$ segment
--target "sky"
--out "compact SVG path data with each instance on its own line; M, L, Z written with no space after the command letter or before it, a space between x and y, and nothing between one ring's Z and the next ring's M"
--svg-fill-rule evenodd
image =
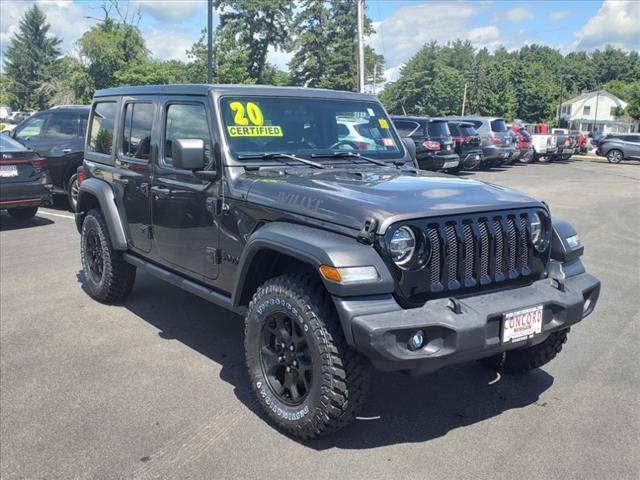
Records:
M387 80L396 80L400 67L426 43L434 40L444 42L458 38L471 41L475 47L518 49L524 45L535 43L557 48L563 53L578 50L593 50L611 44L622 49L640 51L640 0L509 1L505 0L449 1L387 0L366 0L367 13L377 31L365 41L385 56ZM186 51L199 39L207 21L206 0L120 0L121 7L133 11L139 8L142 15L140 23L141 31L154 58L186 60ZM79 37L97 21L94 17L103 18L100 0L5 0L0 0L0 44L2 52L17 30L18 19L35 2L44 10L51 25L51 32L62 38L63 53L76 53L75 44ZM284 70L292 54L273 50L268 60ZM217 13L214 17L214 27L217 22Z

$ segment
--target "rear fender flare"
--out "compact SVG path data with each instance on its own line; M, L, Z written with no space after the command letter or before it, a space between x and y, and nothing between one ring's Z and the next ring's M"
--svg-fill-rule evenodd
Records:
M87 212L96 203L91 199L95 198L100 208L108 229L112 245L115 250L127 250L128 246L125 230L120 217L111 185L102 180L93 177L85 180L80 184L78 199L78 207L76 215L76 223L79 233L82 229L82 223Z

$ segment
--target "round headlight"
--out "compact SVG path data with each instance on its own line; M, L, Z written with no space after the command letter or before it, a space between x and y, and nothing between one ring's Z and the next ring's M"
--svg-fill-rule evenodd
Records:
M416 247L416 238L411 228L404 226L396 230L391 239L389 247L391 256L394 262L400 267L406 266L411 260L414 254Z
M530 227L530 235L531 241L533 245L537 250L541 252L545 250L547 246L546 244L545 225L542 217L540 213L536 212L532 217Z

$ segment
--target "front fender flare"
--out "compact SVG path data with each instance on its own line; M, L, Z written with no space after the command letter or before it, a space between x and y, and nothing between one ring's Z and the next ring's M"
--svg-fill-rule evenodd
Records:
M362 266L375 266L379 275L378 281L345 285L321 278L329 294L340 296L373 295L394 292L394 281L385 263L373 247L359 243L355 238L302 225L279 222L273 222L267 224L253 233L246 244L239 262L238 273L232 297L233 306L238 306L251 264L257 253L264 250L270 250L287 255L309 264L317 271L321 264L337 267Z
M80 185L78 197L78 207L76 215L76 226L81 233L83 219L87 212L87 206L92 204L86 200L91 196L95 198L99 205L108 229L112 245L115 250L127 250L128 246L125 231L120 217L111 185L102 180L93 177L85 180Z

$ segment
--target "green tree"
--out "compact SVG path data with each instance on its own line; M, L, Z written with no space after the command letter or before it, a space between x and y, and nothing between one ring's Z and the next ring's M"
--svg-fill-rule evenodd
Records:
M233 61L226 53L224 57L228 59L227 65L218 65L220 72L228 76L227 67L235 70L237 64L244 64L249 73L250 78L259 83L265 83L263 73L267 64L267 56L270 48L287 50L289 45L294 3L288 0L214 0L213 6L220 11L220 22L216 31L217 52L235 51L240 57Z
M125 20L118 22L111 18L107 14L104 20L84 33L78 42L81 57L87 66L88 73L97 89L110 87L118 84L116 72L124 70L133 65L137 65L149 61L149 54L142 36L137 26Z
M20 109L31 108L43 109L49 106L49 96L40 88L42 84L52 78L60 52L59 46L61 42L59 38L49 34L50 25L46 21L46 16L35 3L31 8L28 9L20 20L18 32L10 41L5 54L4 67L7 78L7 90L13 107Z
M46 95L49 96L51 104L57 105L66 104L86 104L90 103L95 89L93 82L86 70L77 58L70 56L66 56L61 59L56 67L56 74L46 81L42 83L39 89Z
M622 112L618 112L620 117L621 116L627 115L635 120L640 120L640 81L628 82L621 80L611 80L606 86L606 90L628 103L627 107Z
M292 84L312 87L317 87L319 83L326 73L326 66L329 54L328 47L328 37L331 21L329 9L323 0L305 0L301 3L299 12L296 16L294 24L295 40L293 44L294 54L289 64L291 80Z
M117 84L122 86L129 85L148 85L159 84L186 83L188 79L187 69L186 65L182 62L174 60L166 61L159 61L153 60L128 66L114 73Z

